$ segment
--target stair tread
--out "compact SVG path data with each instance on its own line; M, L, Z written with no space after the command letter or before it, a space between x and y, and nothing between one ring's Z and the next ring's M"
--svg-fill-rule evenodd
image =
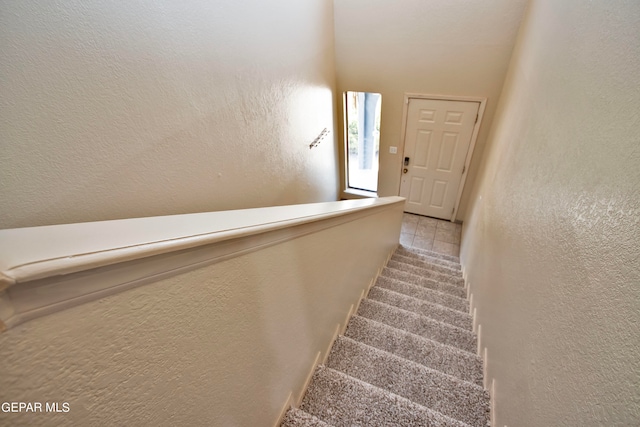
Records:
M367 299L362 300L357 315L368 318L425 338L440 342L463 350L468 352L473 353L477 347L477 341L473 332L445 323L375 300Z
M399 245L401 247L405 250L427 257L441 260L446 261L452 264L459 264L459 260L460 261L458 256L448 255L433 251L409 246Z
M380 274L383 276L405 281L409 283L418 285L443 292L462 298L466 298L466 293L465 289L459 286L439 282L435 280L400 270L391 267L385 266Z
M285 415L280 427L334 427L326 423L315 416L307 412L300 409L294 408L290 408Z
M461 266L459 262L456 262L440 258L431 254L427 252L423 252L416 248L399 245L400 246L396 249L396 253L424 260L429 262L438 264L446 266L455 269L460 270Z
M469 425L451 418L402 397L333 369L320 365L316 370L302 403L301 409L336 427L349 426L397 426L464 427Z
M410 264L429 269L438 272L456 277L462 277L462 271L459 269L453 268L440 264L435 263L419 258L414 257L406 256L401 253L397 251L392 255L391 259L398 261L403 263Z
M406 282L402 280L383 276L379 276L376 282L376 286L382 287L397 292L419 299L435 303L463 312L468 313L469 309L469 304L467 300L453 295Z
M387 264L388 267L407 272L435 280L442 283L446 283L461 287L464 287L464 279L460 276L454 276L450 274L438 272L432 269L426 268L422 266L418 266L391 258Z
M369 292L367 298L382 302L404 310L410 311L423 316L429 317L440 322L446 323L467 330L472 331L473 320L471 315L442 305L420 299L378 286L374 286Z
M343 372L353 377L407 398L412 401L470 425L480 427L486 426L489 419L489 394L482 387L430 368L385 351L342 336L336 340L327 361L327 367Z
M431 268L441 273L449 274L453 276L462 277L462 266L459 264L454 264L446 265L429 260L424 257L410 256L398 248L390 258L402 262L420 266L424 266L427 268Z
M358 315L353 315L343 335L350 338L391 353L431 368L481 386L483 385L483 368L482 359L475 354L432 340L393 327Z

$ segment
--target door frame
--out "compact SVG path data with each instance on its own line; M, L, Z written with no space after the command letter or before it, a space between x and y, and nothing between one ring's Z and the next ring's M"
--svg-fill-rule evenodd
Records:
M428 99L450 101L456 101L475 102L479 103L478 115L478 119L474 125L470 143L465 160L464 167L464 171L462 175L454 208L450 221L454 222L457 215L462 194L466 181L472 157L475 147L477 138L482 121L487 101L486 97L443 95L422 94L414 93L404 93L403 116L401 130L402 155L400 159L405 158L405 143L408 111L409 99ZM400 177L397 195L400 195L400 189L402 182L402 163L400 163L399 171Z

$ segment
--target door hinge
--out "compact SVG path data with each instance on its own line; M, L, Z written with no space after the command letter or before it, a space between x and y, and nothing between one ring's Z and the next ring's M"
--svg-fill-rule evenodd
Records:
M479 114L478 112L475 119L475 122L473 123L477 123L478 122Z
M463 165L462 175L463 174L464 174L466 169L466 165Z

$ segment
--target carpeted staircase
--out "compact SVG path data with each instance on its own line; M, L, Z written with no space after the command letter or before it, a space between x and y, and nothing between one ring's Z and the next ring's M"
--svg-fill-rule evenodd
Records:
M476 337L472 330L472 322L458 258L400 245L349 323L343 336L338 337L325 364L317 368L300 407L289 409L280 427L321 426L463 426L484 427L490 425L489 393L483 388L483 366L481 358L476 355Z

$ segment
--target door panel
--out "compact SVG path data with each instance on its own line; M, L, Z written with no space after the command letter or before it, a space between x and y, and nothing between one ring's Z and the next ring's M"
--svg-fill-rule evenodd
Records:
M425 131L421 130L418 134L416 142L416 148L414 156L414 167L419 167L426 168L430 149L432 131Z
M443 172L452 172L457 147L458 143L458 134L450 132L444 132L443 134L442 141L438 163L437 170ZM416 150L419 150L418 146Z
M479 107L478 102L409 98L404 147L404 156L410 159L401 181L400 195L408 199L404 211L451 220L465 163Z
M435 180L432 189L432 193L430 199L430 208L443 208L445 200L446 192L448 184L446 181Z
M446 113L445 120L445 124L453 124L453 125L462 123L462 119L464 116L464 112L456 111L447 111Z
M419 177L413 177L410 190L410 194L408 198L410 203L421 204L423 199L424 179Z
M435 115L436 111L434 110L433 110L424 109L420 110L420 118L419 120L424 123L434 123L435 121Z

